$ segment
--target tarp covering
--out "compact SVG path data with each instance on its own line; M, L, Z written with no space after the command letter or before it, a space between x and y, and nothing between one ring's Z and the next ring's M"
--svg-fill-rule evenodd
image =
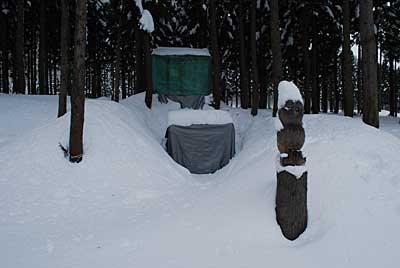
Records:
M203 109L205 102L205 97L203 96L183 96L167 95L159 94L158 96L158 100L162 103L168 103L168 99L169 99L180 104L182 109L188 108L191 109Z
M167 152L175 161L188 169L191 173L198 174L206 174L213 173L228 164L235 154L235 131L233 123L218 125L201 125L181 126L173 125L168 128L166 133L167 143Z
M184 96L205 96L210 94L211 83L210 60L210 56L202 55L159 55L153 53L152 58L152 75L154 91L156 93L167 95Z

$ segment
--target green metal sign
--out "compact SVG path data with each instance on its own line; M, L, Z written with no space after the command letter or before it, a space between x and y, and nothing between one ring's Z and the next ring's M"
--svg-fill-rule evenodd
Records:
M154 92L161 94L183 96L205 96L210 94L211 71L210 70L211 64L209 56L185 55L156 55L152 54L152 73Z

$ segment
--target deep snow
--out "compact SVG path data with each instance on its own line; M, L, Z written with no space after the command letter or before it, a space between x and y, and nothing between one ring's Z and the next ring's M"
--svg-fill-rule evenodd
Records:
M162 144L167 124L168 111L178 109L178 104L159 104L155 99L151 112L145 108L143 95L135 96L119 104L104 100L87 100L86 105L84 159L80 164L70 164L64 157L57 143L66 144L69 122L69 114L57 120L57 97L21 96L0 95L0 267L9 267L230 267L397 267L400 218L400 176L399 165L400 139L383 131L366 126L360 120L331 115L305 115L306 143L304 148L307 158L309 182L308 186L309 226L305 233L295 242L286 241L275 221L274 203L276 180L275 172L276 132L270 111L261 111L255 119L246 111L224 107L232 116L237 133L237 155L228 166L212 175L192 175L172 160L163 149ZM400 131L398 122L390 124L390 132Z

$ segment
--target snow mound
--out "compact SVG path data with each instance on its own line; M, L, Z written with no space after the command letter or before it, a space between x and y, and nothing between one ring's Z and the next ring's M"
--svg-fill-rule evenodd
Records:
M275 215L276 162L276 132L270 111L260 110L258 117L252 117L247 110L224 108L231 116L237 130L242 149L225 168L211 175L193 175L170 158L161 145L168 123L168 112L179 108L178 104L159 104L155 97L150 111L144 104L144 94L140 94L118 104L104 100L90 100L86 102L85 118L84 157L80 164L71 164L64 157L57 143L66 144L69 124L69 115L56 119L57 97L0 96L0 125L4 126L0 130L0 154L0 256L3 267L100 267L263 267L267 266L290 267L396 267L398 262L398 242L400 238L400 180L399 163L400 139L384 132L365 125L360 120L331 115L306 115L306 144L303 151L307 154L309 223L307 229L298 240L291 242L282 237ZM33 119L38 123L28 125L29 118ZM6 126L11 120L15 125ZM14 117L2 116L8 113Z
M233 123L232 118L228 112L220 110L197 110L185 109L183 110L170 111L168 114L168 126L174 125L183 126L188 126L196 124L220 125L225 124Z
M303 99L298 88L297 87L293 82L285 81L281 81L278 86L278 105L279 109L285 106L286 101L290 100L295 101L299 101L303 104Z

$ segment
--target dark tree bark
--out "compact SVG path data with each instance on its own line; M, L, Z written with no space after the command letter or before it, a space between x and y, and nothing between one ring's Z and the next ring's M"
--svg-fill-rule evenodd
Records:
M119 0L116 5L116 10L114 10L115 13L118 18L118 23L116 27L117 34L117 38L115 48L115 53L114 74L114 96L113 100L117 102L119 102L120 89L121 71L121 55L122 35L121 31L122 21L122 12L120 6L124 4L122 3L121 5Z
M363 90L364 95L363 120L365 123L374 127L379 128L379 119L377 98L378 98L377 72L376 53L376 40L374 30L373 7L373 0L366 0L364 1L360 1L360 34L362 49L362 64L364 77Z
M334 94L334 113L337 114L339 113L340 101L340 93L339 91L337 78L338 68L337 55L335 51L334 63L333 80L333 84L334 90L333 88Z
M282 67L281 44L281 40L279 22L279 0L270 0L271 18L271 46L273 58L272 61L272 83L274 91L273 90L274 98L273 115L275 118L278 110L277 103L278 105L278 85L281 79L282 75Z
M210 7L209 11L210 19L210 23L212 55L213 82L213 105L215 109L219 109L220 107L221 92L220 89L220 59L218 43L217 20L217 8L215 0L210 0Z
M316 19L314 16L312 19L312 64L311 68L312 72L312 104L311 109L313 114L318 114L320 111L320 94L318 73L318 43Z
M257 42L256 35L257 27L256 10L257 0L251 0L250 11L251 30L250 34L251 52L251 56L252 66L251 66L253 77L252 75L253 81L252 92L252 96L251 115L256 116L258 112L259 102L259 81L257 51Z
M25 79L24 56L24 34L25 30L24 23L24 6L25 0L17 0L17 18L16 41L16 56L15 60L16 64L16 93L25 94Z
M9 52L7 44L8 44L8 14L6 14L2 12L0 12L0 39L1 37L0 43L2 55L2 93L8 94L9 92L9 67L8 54Z
M322 81L322 86L321 84L322 89L321 104L322 111L323 113L327 113L328 111L328 96L329 78L326 78L326 79Z
M240 77L241 99L241 108L246 109L249 107L249 81L248 74L246 49L245 36L245 15L244 4L245 0L240 0L239 5L239 20L238 24L239 30L239 53L240 73Z
M265 41L263 37L261 37L260 40L260 46L259 67L260 87L260 97L259 108L262 109L266 109L267 107L267 74L266 70L265 49Z
M357 91L358 89L357 96L357 104L358 102L357 108L358 114L361 114L363 110L363 79L362 60L362 50L361 43L360 43L358 48L358 52L357 71Z
M390 55L389 58L389 109L390 113L389 115L394 117L397 116L396 109L396 105L395 90L396 92L395 76L394 57Z
M146 93L145 100L146 106L150 109L151 109L152 103L153 85L152 80L152 62L151 55L150 38L150 34L146 32L144 34L144 43L145 61L145 65L146 71L145 69L146 75Z
M70 36L69 13L69 0L61 0L61 46L61 63L60 92L59 96L58 117L62 116L66 113L67 107L67 97L68 89L70 86L69 58Z
M302 17L303 39L303 53L304 75L304 109L305 114L310 114L311 112L311 104L310 87L311 75L309 45L309 16L308 11L304 6L302 13Z
M353 104L353 95L352 72L352 61L351 57L350 36L350 11L349 0L343 0L343 77L344 109L344 115L346 116L353 117L353 113L354 109Z
M40 36L39 59L39 90L41 95L48 94L48 62L47 58L48 54L47 47L47 16L46 12L47 6L47 0L40 0Z
M84 104L85 100L84 96L85 80L85 57L86 35L86 13L87 11L86 0L78 0L76 8L75 36L74 59L74 80L71 97L71 121L69 147L70 162L81 162L83 155L83 136L84 114Z
M144 85L144 79L143 48L143 31L141 31L137 26L135 29L135 82L135 86L134 93L136 94L144 91L145 86Z

